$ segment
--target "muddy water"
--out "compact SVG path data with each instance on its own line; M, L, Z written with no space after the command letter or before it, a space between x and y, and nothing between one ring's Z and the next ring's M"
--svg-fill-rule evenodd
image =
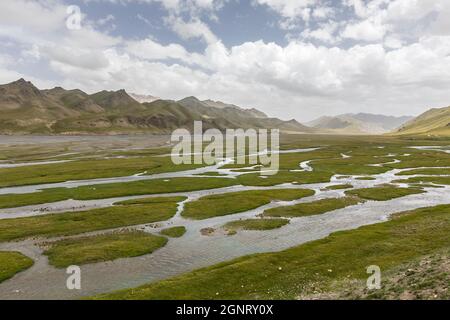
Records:
M187 196L188 200L179 204L179 210L173 218L160 224L141 225L136 228L155 234L165 227L182 225L187 228L186 234L178 239L170 239L167 245L152 254L134 258L128 258L82 266L82 290L68 291L65 285L67 277L65 271L51 267L34 240L0 244L0 250L16 250L22 252L35 260L35 266L0 284L0 299L71 299L136 286L159 280L248 254L278 251L313 240L322 238L336 231L352 229L364 225L385 221L391 213L441 204L450 203L450 187L439 189L427 188L425 194L413 195L384 202L370 201L354 206L333 211L320 215L290 219L291 223L279 229L266 231L240 231L237 235L227 236L220 227L227 222L242 218L252 218L270 208L344 195L344 190L324 190L326 186L351 183L356 188L370 187L382 183L388 183L400 177L395 174L407 169L396 169L385 173L372 176L377 180L356 180L357 176L346 177L334 176L329 183L309 184L302 185L291 184L269 187L251 187L235 186L218 189L197 191L179 194ZM181 215L185 203L206 195L247 190L261 190L275 188L310 188L316 192L314 196L290 202L274 202L256 209L237 214L197 221L184 219ZM50 207L52 212L64 211L69 206L90 207L109 206L117 201L142 197L144 196L85 201L69 201L42 205ZM0 218L48 213L35 211L40 206L0 210ZM210 236L201 235L200 230L207 227L215 228L216 232ZM218 169L224 174L235 175L231 170ZM182 173L190 175L191 171Z

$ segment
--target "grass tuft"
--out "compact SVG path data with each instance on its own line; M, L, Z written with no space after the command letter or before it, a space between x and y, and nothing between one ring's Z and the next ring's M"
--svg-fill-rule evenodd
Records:
M167 238L137 231L128 231L126 232L114 233L82 238L63 240L55 242L50 244L50 248L43 253L48 256L50 264L58 268L64 268L73 265L80 265L104 261L110 261L120 258L140 256L151 253L167 244Z
M12 277L16 274L31 267L34 263L33 260L18 252L0 251L0 283Z

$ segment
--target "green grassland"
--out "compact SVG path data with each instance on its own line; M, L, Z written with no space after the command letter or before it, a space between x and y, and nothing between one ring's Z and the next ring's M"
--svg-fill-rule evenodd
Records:
M18 252L0 251L0 283L12 277L16 274L31 267L34 263L32 259L29 258Z
M329 186L324 189L328 190L336 190L349 189L353 188L353 185L349 184L342 184L338 185L335 185Z
M178 226L174 227L168 228L162 230L160 233L161 234L169 237L176 238L182 237L185 233L186 232L186 228L183 226Z
M311 242L276 253L257 254L244 257L165 280L135 288L97 296L96 299L295 299L306 294L311 293L319 288L324 291L331 289L333 282L346 279L367 279L366 268L371 265L378 265L384 272L414 259L448 247L450 243L450 204L434 207L420 209L399 215L387 222L362 227L358 229L335 233L323 239Z
M418 194L426 192L421 189L417 188L402 188L394 186L382 186L378 187L358 189L346 191L346 194L352 196L357 196L361 198L369 200L384 201L388 200L402 197L414 194Z
M204 219L233 214L257 208L273 201L290 201L313 195L314 191L306 189L276 189L277 185L285 183L300 184L329 182L333 175L357 175L364 179L375 179L367 176L384 173L393 169L410 168L399 175L399 181L418 185L416 187L402 188L391 185L345 191L346 197L321 200L266 210L260 218L238 220L227 223L222 227L231 235L240 230L267 230L284 226L292 218L320 214L371 200L383 201L423 192L421 183L450 184L450 177L407 177L411 175L449 174L449 169L436 169L431 167L450 166L450 155L443 152L413 149L408 147L420 145L448 145L448 140L427 140L415 137L384 137L287 135L282 137L282 149L321 147L315 151L280 154L280 170L276 175L263 176L255 169L234 179L218 177L216 172L197 177L146 180L122 183L109 183L71 188L55 188L27 194L0 194L0 208L9 208L67 200L89 200L130 196L144 196L221 188L238 185L251 186L274 186L273 190L244 191L206 196L186 204L183 216L192 219ZM389 272L425 255L447 248L450 243L450 204L397 215L390 221L353 230L335 233L324 239L301 245L281 252L251 255L158 282L97 297L101 299L293 299L310 296L318 288L332 291L336 283L349 280L361 281L367 277L366 266L374 264L379 265L383 271ZM174 166L169 157L158 157L169 152L168 148L141 149L122 151L110 151L100 143L95 146L66 144L36 147L32 145L0 147L0 160L15 161L29 161L69 159L73 162L0 169L0 187L18 186L74 180L126 176L145 172L149 174L185 170L200 167L196 165ZM187 199L183 196L149 197L118 202L110 207L77 212L68 212L31 217L0 220L0 242L21 240L25 238L67 236L168 220L175 215L179 203ZM186 231L184 226L164 228L157 236L135 231L125 231L60 240L46 246L50 263L58 267L74 264L91 263L147 254L165 245L169 237L181 237ZM0 252L0 282L31 266L33 261L17 252ZM313 171L298 171L301 161L309 161ZM328 190L342 190L354 187L349 184L329 186ZM224 167L241 171L248 164L229 164ZM62 152L74 152L78 155L57 156ZM342 152L351 157L343 159ZM401 163L390 163L397 158Z
M289 223L289 219L279 219L281 218L269 219L260 218L258 219L246 219L233 221L229 222L224 225L224 229L230 232L234 232L240 230L268 230L280 228Z
M286 206L278 207L270 209L264 211L263 215L270 217L299 217L320 214L334 210L340 209L349 206L355 205L361 202L361 200L355 197L345 197L341 198L336 198L324 199L311 202L301 203L296 205L290 206Z
M404 171L397 174L397 175L401 176L406 175L450 175L450 168L430 168L428 169L416 169Z
M99 230L150 223L167 220L175 214L177 209L177 202L160 202L130 205L121 205L85 211L75 212L69 212L30 217L0 220L0 241L8 241L26 238L36 236L64 236Z
M273 186L286 183L302 184L313 183L317 183L328 182L332 176L332 173L328 172L301 172L279 171L276 175L263 176L259 173L253 173L241 175L237 178L240 184L247 186Z
M346 137L338 138L337 137L310 137L306 143L307 137L297 138L303 142L291 143L285 142L282 149L314 147L321 146L318 150L307 152L280 154L280 169L278 173L264 178L258 172L246 174L238 177L240 184L252 186L271 186L283 183L315 183L328 182L332 175L362 175L358 180L371 180L375 178L364 176L384 173L393 169L423 167L450 166L450 156L442 152L412 149L407 146L421 144L426 145L430 143L425 141L410 141L387 137L384 141L375 137ZM291 170L299 170L299 162L311 160L310 165L314 171L295 172ZM225 168L243 168L249 164L228 164ZM351 158L342 158L341 153L350 154ZM390 164L394 159L400 159L400 163ZM375 164L384 164L381 166L372 166ZM379 148L381 144L384 148ZM387 156L392 154L396 156Z
M315 191L304 189L275 189L271 190L246 191L206 196L192 202L187 203L182 214L184 217L192 219L204 219L247 211L267 204L274 200L290 201L313 195Z
M0 187L27 185L62 182L67 181L128 176L135 174L146 172L146 174L187 170L199 167L201 165L174 165L171 161L170 157L135 157L137 158L90 160L79 160L71 162L49 164L0 169L0 175L2 178L0 182Z
M125 232L115 233L80 238L63 240L51 243L49 248L43 252L48 258L50 264L58 268L64 268L73 265L80 265L104 261L110 261L120 258L141 256L152 252L164 246L167 242L167 238L137 231L129 231Z
M409 262L401 264L382 273L382 277L381 288L377 290L371 290L367 288L366 279L346 279L335 282L329 291L303 295L301 299L328 299L365 300L371 299L384 300L450 300L450 293L448 289L449 282L450 248L447 247L441 251L437 251L430 254L413 259Z
M276 175L262 176L258 171L239 176L235 179L225 179L217 177L189 178L173 178L168 182L161 179L157 180L106 184L68 189L64 188L46 189L39 193L6 195L0 195L0 208L6 208L52 202L69 199L77 199L82 200L135 195L190 191L241 184L247 186L274 186L285 183L315 183L328 182L333 174L350 175L368 175L382 173L395 168L410 168L440 166L450 166L450 156L444 152L412 149L408 145L427 144L436 144L436 142L408 140L389 137L365 137L299 136L282 136L283 144L281 149L294 148L322 147L316 151L280 154L280 170ZM0 169L1 177L0 186L9 186L70 180L128 175L146 171L147 174L189 169L197 166L176 166L171 163L170 157L157 157L152 155L167 152L167 148L161 149L132 150L125 152L114 151L114 154L122 154L138 157L125 159L77 160L73 162L15 168ZM299 162L310 160L313 171L297 172L291 170L299 170ZM24 149L37 157L51 154L55 151L40 151L28 147ZM403 161L396 164L386 164L380 167L369 166L378 163L386 163L392 161L394 157L387 157L389 153L396 154L395 158ZM249 165L231 164L226 168L241 168ZM7 156L21 156L20 149ZM341 153L350 154L350 158L342 159ZM433 173L439 170L430 169ZM406 152L412 156L405 156Z
M207 177L201 178L191 178L174 178L169 180L165 179L145 180L132 182L103 184L88 186L82 186L74 188L63 188L45 189L39 192L24 194L12 194L0 195L0 208L8 208L47 203L71 199L80 200L88 200L110 198L127 196L155 194L184 192L207 189L221 188L231 186L237 183L234 179L212 178Z
M333 159L321 160L313 162L312 166L315 170L322 171L332 172L333 174L350 175L367 175L380 174L389 171L389 168L381 167L369 166L369 164L375 164L380 163L380 159L372 156L352 156L354 157L343 159Z
M178 203L183 201L187 199L187 197L179 196L177 197L151 197L134 199L122 201L114 203L114 205L143 205L147 204L164 203L168 203L172 202Z
M403 183L413 183L411 184L418 183L433 183L441 185L450 185L450 177L440 177L420 176L418 177L411 177L407 179L403 179L397 180L394 182Z
M437 151L430 151L410 149L405 149L404 152L412 155L410 156L396 156L395 159L401 160L401 163L391 164L387 164L384 166L388 168L399 169L415 168L424 167L443 167L450 166L450 155L443 152ZM392 160L394 158L389 158Z

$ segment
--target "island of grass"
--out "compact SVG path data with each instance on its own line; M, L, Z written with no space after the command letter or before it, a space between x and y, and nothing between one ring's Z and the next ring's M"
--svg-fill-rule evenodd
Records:
M433 184L421 183L414 183L409 185L410 187L419 188L435 188L440 189L445 188L445 186Z
M450 185L450 177L427 176L426 176L421 176L417 177L411 177L407 179L397 180L394 182L399 183L407 183L411 184L416 183L431 183L441 185Z
M12 277L16 274L29 268L34 264L33 260L19 252L0 251L0 283Z
M13 168L0 168L0 175L2 179L0 182L0 187L5 187L42 184L47 183L55 183L67 181L95 179L128 176L139 173L153 174L157 173L179 171L193 169L201 167L203 165L190 164L174 165L169 157L157 157L139 156L141 157L105 159L92 159L76 160L68 162L28 166L24 166Z
M289 219L276 218L272 219L260 218L258 219L245 219L233 221L229 222L224 225L224 229L230 234L234 234L237 230L268 230L280 228L289 223Z
M205 172L197 175L202 176L217 177L227 176L225 175L227 174L222 174L219 172Z
M58 268L64 268L73 265L80 265L104 261L111 261L120 258L141 256L147 254L149 254L162 247L167 243L167 238L138 231L127 231L95 236L64 240L58 241L50 244L50 248L43 253L48 256L50 264Z
M286 206L278 207L270 209L264 211L263 215L270 217L298 217L314 215L320 214L358 204L362 201L355 197L344 197L340 198L332 198L319 200L311 202L303 203L291 206Z
M174 238L178 238L183 236L186 232L186 228L183 226L178 226L174 227L168 228L161 230L160 234Z
M34 236L61 236L78 234L87 232L150 223L164 221L174 216L177 210L177 202L178 198L152 198L150 203L142 203L143 200L131 200L139 204L122 205L77 212L69 212L30 217L8 219L0 220L0 242L21 239Z
M420 257L448 248L450 241L450 204L420 209L395 216L392 220L382 223L366 226L353 230L337 232L323 239L314 241L279 252L251 255L191 272L170 279L95 297L99 299L250 299L295 299L313 293L318 287L322 291L331 290L336 282L367 279L367 266L376 265L386 272Z
M178 203L183 201L187 199L187 197L180 196L176 196L174 197L152 197L140 198L122 201L114 203L114 205L122 205L126 206L133 205L144 205L148 204L169 203Z
M337 185L332 185L325 188L325 190L336 190L349 189L353 188L353 185L349 184L339 184Z
M229 179L209 177L200 177L196 178L190 177L185 178L161 179L146 180L121 183L111 183L94 185L82 186L74 188L61 188L45 189L39 192L28 193L24 194L8 194L0 195L0 208L8 208L39 204L45 203L49 203L71 199L78 200L91 200L130 196L146 195L168 193L175 193L227 187L238 184L234 179Z
M247 186L273 186L285 183L299 183L303 184L312 183L325 183L330 181L330 179L333 175L332 173L324 171L310 172L296 172L286 171L280 170L277 174L273 175L266 176L262 176L259 172L241 175L236 178L240 184Z
M362 181L367 181L376 180L376 178L370 176L366 176L364 177L358 177L354 179Z
M247 211L268 204L272 201L276 200L285 201L290 201L314 195L314 191L307 189L272 189L270 190L259 190L245 191L206 196L192 202L187 203L182 214L184 217L194 219L204 219Z
M406 175L450 175L450 167L446 167L448 168L436 168L418 169L414 169L401 172L395 174L399 176Z
M410 195L424 193L425 191L419 188L405 188L397 187L393 185L389 185L385 186L382 186L370 188L357 189L353 190L346 191L346 194L352 196L357 196L361 198L369 200L382 201L398 198Z

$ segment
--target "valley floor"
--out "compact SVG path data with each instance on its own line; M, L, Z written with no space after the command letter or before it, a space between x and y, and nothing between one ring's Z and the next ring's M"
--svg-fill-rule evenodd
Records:
M174 165L169 157L170 145L166 136L106 137L0 137L0 299L69 299L90 297L105 299L448 299L450 234L450 140L413 140L389 137L287 135L282 137L279 172L272 176L261 176L254 165L237 165L230 159L223 159L213 166L191 165ZM67 290L65 267L72 264L81 265L82 290ZM366 289L367 269L370 265L380 266L382 274L382 287L378 290Z

